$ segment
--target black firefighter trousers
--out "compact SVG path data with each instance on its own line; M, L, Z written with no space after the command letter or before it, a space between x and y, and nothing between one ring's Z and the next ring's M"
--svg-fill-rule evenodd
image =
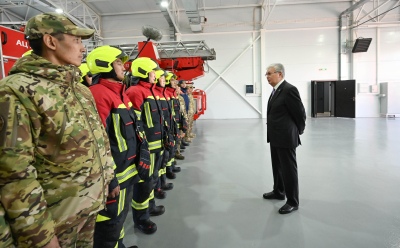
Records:
M127 216L129 209L130 201L133 189L133 185L131 185L126 188L121 190L119 196L115 197L113 201L109 201L109 204L107 204L107 211L118 211L118 214L116 218L106 220L101 214L104 210L100 211L97 220L95 227L94 236L94 248L125 248L123 242L124 234L124 230L123 225Z

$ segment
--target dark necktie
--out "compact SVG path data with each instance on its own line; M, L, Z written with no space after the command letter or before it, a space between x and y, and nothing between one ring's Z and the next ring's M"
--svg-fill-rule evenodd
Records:
M275 92L275 88L273 88L272 96L272 98Z

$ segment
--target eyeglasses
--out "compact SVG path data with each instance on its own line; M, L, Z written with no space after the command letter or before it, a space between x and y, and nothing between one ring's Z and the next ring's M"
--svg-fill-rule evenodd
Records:
M279 73L276 71L275 72L267 73L265 74L266 78L268 76L270 76L275 73Z

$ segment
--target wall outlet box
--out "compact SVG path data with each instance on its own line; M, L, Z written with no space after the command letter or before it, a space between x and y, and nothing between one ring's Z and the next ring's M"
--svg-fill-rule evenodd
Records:
M369 93L369 84L361 83L359 83L358 86L358 93Z
M378 93L378 85L371 85L371 93Z

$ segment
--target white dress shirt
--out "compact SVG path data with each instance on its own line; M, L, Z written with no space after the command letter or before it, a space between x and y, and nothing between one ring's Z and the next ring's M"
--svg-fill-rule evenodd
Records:
M285 79L283 79L276 85L275 86L274 88L275 90L276 91Z

